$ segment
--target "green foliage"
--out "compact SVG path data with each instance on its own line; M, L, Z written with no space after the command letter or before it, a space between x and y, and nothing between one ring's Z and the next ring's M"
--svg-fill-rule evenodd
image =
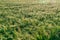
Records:
M0 40L60 40L60 8L59 10L60 5L59 7L55 5L53 7L52 5L54 4L28 4L30 5L26 4L15 4L7 3L3 3L3 7L1 4L0 9Z

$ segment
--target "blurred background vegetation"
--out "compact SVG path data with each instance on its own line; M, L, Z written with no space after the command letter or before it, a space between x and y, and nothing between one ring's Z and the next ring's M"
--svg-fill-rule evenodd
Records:
M0 0L0 40L60 40L60 5L58 1L60 0L55 0L57 1L53 3L52 1L47 2L46 0L44 4L43 2L45 1L43 0L39 1L41 0L36 1L38 0L32 0L34 1L30 0L29 1L27 0L8 0L10 1L6 0Z

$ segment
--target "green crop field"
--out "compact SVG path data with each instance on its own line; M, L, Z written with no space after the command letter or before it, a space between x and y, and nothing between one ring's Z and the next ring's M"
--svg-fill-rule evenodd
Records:
M51 3L45 4L22 4L16 3L10 2L12 3L8 2L8 3L4 1L5 2L0 1L0 40L60 40L60 4L59 3L57 4L58 3L54 4L56 3L50 4Z

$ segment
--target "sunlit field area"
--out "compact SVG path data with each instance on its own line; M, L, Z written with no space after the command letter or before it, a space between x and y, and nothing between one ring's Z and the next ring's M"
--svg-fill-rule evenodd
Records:
M6 1L2 0L1 2L0 0L0 40L60 40L60 4L58 3L45 3L47 4L43 3L39 3L33 4L29 3L31 4L25 3L27 4L23 3L17 3L19 2L15 3L17 1L13 2L13 1L8 2L8 0Z

